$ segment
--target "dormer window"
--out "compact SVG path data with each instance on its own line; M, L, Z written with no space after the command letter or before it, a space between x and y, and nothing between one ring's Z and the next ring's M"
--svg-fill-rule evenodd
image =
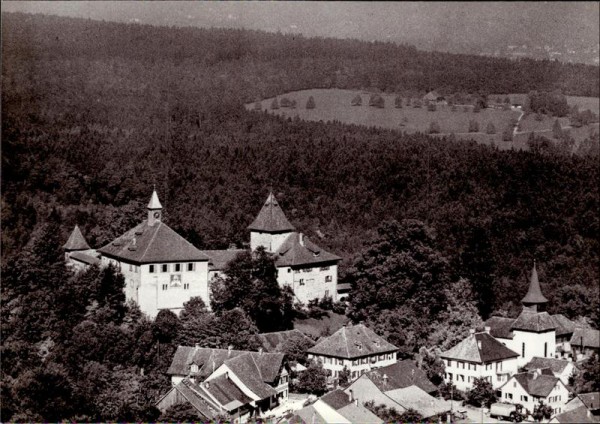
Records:
M197 373L198 371L198 365L196 364L192 364L191 367L191 372L193 373Z

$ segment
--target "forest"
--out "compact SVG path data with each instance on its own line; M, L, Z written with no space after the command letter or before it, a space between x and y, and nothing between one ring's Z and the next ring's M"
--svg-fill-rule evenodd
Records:
M564 95L599 96L598 67L546 61L504 59L420 51L398 44L303 37L244 30L165 28L26 14L2 14L2 365L3 421L14 420L153 420L148 408L168 383L163 375L174 341L167 324L146 320L133 305L121 306L119 276L106 271L75 276L63 267L60 247L77 223L93 248L100 247L141 221L154 183L164 207L164 221L199 248L213 249L248 245L247 229L272 188L291 223L325 248L343 257L340 280L361 288L372 278L363 271L371 259L412 246L419 256L414 269L432 269L436 285L421 281L389 294L393 304L423 285L436 297L430 305L425 298L413 299L415 312L426 306L433 320L444 320L445 302L438 296L450 287L470 292L478 315L514 315L525 292L534 258L551 311L576 319L587 316L598 326L598 180L597 156L570 156L542 139L533 139L531 151L501 151L471 142L333 122L307 122L244 110L244 103L295 90L332 87L388 91L440 89L484 94L558 90ZM388 306L358 289L351 296L350 317L357 321ZM57 387L49 399L43 389L49 385ZM88 345L104 348L82 352Z

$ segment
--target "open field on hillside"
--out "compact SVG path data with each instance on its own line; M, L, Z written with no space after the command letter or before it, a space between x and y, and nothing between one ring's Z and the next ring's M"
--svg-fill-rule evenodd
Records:
M471 106L457 105L454 111L447 105L437 105L436 111L428 111L426 105L416 109L413 105L416 99L411 99L410 105L406 105L408 98L403 98L403 108L395 108L395 94L382 94L385 104L384 109L368 106L371 93L352 90L332 89L313 89L288 93L277 97L279 105L284 98L297 102L296 108L282 107L271 109L273 98L266 99L260 102L261 110L290 118L298 118L311 121L339 121L344 123L379 127L400 130L408 133L421 132L428 133L432 122L436 122L440 129L440 136L454 133L457 139L471 139L483 144L493 144L502 149L519 148L525 147L530 132L534 131L551 138L551 130L555 119L544 115L543 121L537 121L533 115L526 116L521 120L518 131L512 142L502 141L502 131L519 118L522 112L518 109L505 110L494 108L484 109L476 113ZM561 125L569 130L571 135L579 141L589 136L590 132L598 128L597 124L580 128L569 128L569 118L560 118ZM568 97L569 104L579 104L580 110L589 109L598 112L598 98ZM469 124L472 120L478 123L479 132L469 133ZM352 101L357 94L361 94L362 106L351 106ZM306 109L306 102L311 95L314 99L316 107L312 109ZM495 134L487 134L486 129L489 122L495 126ZM525 97L520 94L510 94L510 98ZM255 103L245 105L249 109L255 109Z
M570 106L574 105L578 105L580 111L584 110L589 109L596 114L600 114L600 98L594 97L585 97L571 96L567 96L567 101Z

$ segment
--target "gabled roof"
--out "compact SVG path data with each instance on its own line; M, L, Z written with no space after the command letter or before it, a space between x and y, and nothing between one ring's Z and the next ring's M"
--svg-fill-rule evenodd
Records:
M490 327L490 335L496 338L513 339L513 334L511 329L515 319L511 318L500 317L492 316L485 322L485 326Z
M158 196L156 190L153 190L153 192L151 196L151 198L148 205L147 206L148 209L162 209L162 206L158 198Z
M255 220L248 226L248 229L257 231L270 232L281 232L294 231L295 229L292 224L288 221L279 204L271 192Z
M321 400L336 410L337 410L351 403L352 403L348 394L343 391L339 389L335 389L321 397L320 400Z
M281 352L282 346L287 340L291 338L304 340L312 342L311 338L307 336L298 329L284 331L258 334L256 337L261 344L263 348L266 352Z
M159 220L151 227L145 219L143 222L98 250L103 255L134 263L146 263L188 261L208 261L208 257L164 223Z
M233 350L183 346L178 346L167 373L169 375L173 375L184 376L190 374L190 367L192 363L198 365L198 371L195 375L200 379L204 379L229 360L245 354L250 354L254 359L253 363L258 367L258 371L260 376L264 382L269 383L273 382L277 377L283 363L284 358L284 354L280 353L266 353Z
M190 380L186 378L172 389L177 391L192 405L199 415L199 418L205 420L212 420L217 416L219 409L208 396L205 395L198 385L197 385Z
M517 357L520 356L504 345L489 334L485 333L476 333L470 335L455 346L439 355L447 359L472 362L481 364L496 361Z
M85 239L82 234L77 224L73 230L63 248L68 251L85 250L91 249L90 247Z
M101 261L97 258L93 256L80 252L74 252L69 255L70 258L78 261L88 265L100 265Z
M318 355L350 359L384 353L396 352L398 348L385 340L363 324L359 324L354 326L346 326L341 328L337 332L321 341L316 345L306 352Z
M595 329L587 328L576 328L574 331L570 341L571 346L580 347L583 342L584 347L600 348L600 331Z
M591 410L596 410L600 409L600 392L591 392L589 393L584 393L577 395L581 400L585 406Z
M271 375L263 375L261 371L269 368L268 363L272 360L268 357L266 361L262 361L257 356L248 352L231 359L226 360L224 364L254 393L261 399L267 398L270 396L276 395L276 391L272 387L265 383L265 381L272 382L275 378Z
M588 410L585 405L581 405L580 407L558 414L552 418L551 422L566 423L576 423L581 424L594 423L598 422L588 415Z
M211 380L201 383L202 388L212 395L223 407L229 411L231 411L251 402L253 400L245 394L241 390L231 379L224 375L222 375Z
M524 370L532 371L538 369L542 369L546 368L551 370L555 374L559 374L563 372L571 362L565 360L553 358L533 357L530 362L524 365Z
M531 372L521 373L515 374L512 378L516 379L526 392L530 395L544 398L547 397L557 384L562 384L561 380L557 377L545 374L537 375ZM510 378L505 384L509 384Z
M200 252L209 258L209 262L208 267L210 271L217 271L224 270L226 265L234 259L235 259L237 255L246 251L243 249L228 249L226 250L200 250Z
M538 277L536 266L534 261L534 265L532 271L529 288L527 293L522 300L522 304L539 304L549 302L542 294Z
M369 424L382 424L383 420L374 414L364 406L360 404L358 405L351 403L341 408L336 411L347 419L352 423Z
M292 266L323 263L342 260L341 258L324 250L312 242L305 236L302 233L292 232L285 240L275 253L277 267L286 266Z
M555 325L554 321L547 312L537 312L526 309L525 308L513 323L511 328L514 330L520 330L534 332L541 332L550 331L555 329Z
M415 362L411 360L403 360L388 366L369 371L364 375L368 378L383 392L408 387L414 385L429 393L439 390L427 377L426 373L417 367Z
M429 394L416 386L413 385L408 387L385 392L385 395L406 409L411 408L415 410L425 418L431 417L435 415L443 413L451 409L451 405L449 401L439 400Z

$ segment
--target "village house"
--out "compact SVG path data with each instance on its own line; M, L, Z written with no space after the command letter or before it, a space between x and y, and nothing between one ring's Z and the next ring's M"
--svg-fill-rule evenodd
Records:
M556 420L552 420L549 422L564 423L568 422L573 423L583 423L600 422L600 392L592 392L590 393L582 393L575 396L565 404L563 413L556 416Z
M559 377L565 385L569 385L569 379L573 374L575 370L574 362L562 359L534 357L531 361L524 365L524 370L529 371L533 371L537 369L549 369L555 377Z
M486 327L484 332L476 333L474 329L470 331L470 335L455 346L440 355L445 365L445 381L454 383L457 389L465 391L472 389L475 378L484 378L495 388L500 386L508 380L512 374L516 373L518 369L517 360L519 354L508 348L489 334L490 328Z
M534 409L541 402L553 408L555 415L564 412L565 405L569 399L569 395L570 391L560 378L554 376L550 370L547 369L515 374L503 385L499 389L499 398L504 402L523 405L530 413L533 413Z
M337 379L345 367L350 373L350 379L353 380L370 370L393 364L397 361L396 355L398 348L385 340L363 324L344 326L332 335L322 340L307 351L309 359L320 361L325 369L329 371L331 380Z
M600 350L600 331L595 329L587 328L576 328L570 340L570 345L574 358L578 361L587 358L589 358L595 354L598 355Z
M351 424L355 423L374 424L383 424L383 421L355 399L354 401L343 391L336 389L323 396L313 404L305 407L297 411L290 419L284 422L298 424Z
M161 412L176 404L184 402L189 403L209 420L215 417L208 417L206 405L210 406L208 412L214 410L228 415L236 422L246 422L249 418L263 416L278 405L287 400L289 394L288 367L283 354L275 353L240 351L229 349L218 349L178 346L167 374L171 376L173 388L156 403Z
M389 408L395 408L400 414L408 409L414 409L426 419L451 410L450 402L435 398L438 388L428 379L426 373L417 367L414 361L404 360L388 366L369 371L353 382L344 391L350 398L361 404L371 401L376 405L383 405Z
M427 93L422 99L425 104L434 103L434 104L443 105L447 104L446 98L434 90Z

